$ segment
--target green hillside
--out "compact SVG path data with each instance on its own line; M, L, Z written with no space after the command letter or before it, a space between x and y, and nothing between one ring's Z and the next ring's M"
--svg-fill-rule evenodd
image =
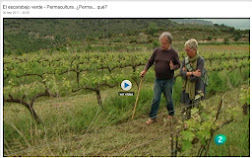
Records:
M20 54L34 52L41 50L45 50L50 52L57 51L68 51L72 52L89 51L137 51L145 49L152 49L158 45L158 37L162 31L169 31L173 34L175 43L177 42L181 43L190 38L195 38L200 41L207 42L219 42L226 43L234 41L248 42L249 38L249 30L243 31L233 29L235 28L219 25L179 24L168 19L4 19L4 55L13 54Z

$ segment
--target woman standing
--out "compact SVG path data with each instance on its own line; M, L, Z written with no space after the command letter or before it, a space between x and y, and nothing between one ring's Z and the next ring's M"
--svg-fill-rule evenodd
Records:
M189 39L189 40L185 42L185 50L187 54L187 57L183 60L182 65L180 68L180 74L183 79L182 91L181 98L181 103L185 106L182 111L183 120L188 120L191 116L190 111L197 101L201 99L204 99L205 95L205 85L203 80L202 79L203 74L205 74L204 70L205 72L204 66L205 62L204 58L199 55L198 50L198 44L197 40L193 39Z

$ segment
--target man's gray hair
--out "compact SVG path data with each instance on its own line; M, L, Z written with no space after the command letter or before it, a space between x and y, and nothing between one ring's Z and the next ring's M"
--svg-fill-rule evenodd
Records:
M170 44L172 44L172 40L173 38L171 33L169 32L164 32L160 35L159 40L160 42L161 40L161 39L165 37L166 38L167 38Z
M185 42L185 46L189 47L191 49L195 49L196 51L198 47L198 43L196 39L189 39L189 40Z

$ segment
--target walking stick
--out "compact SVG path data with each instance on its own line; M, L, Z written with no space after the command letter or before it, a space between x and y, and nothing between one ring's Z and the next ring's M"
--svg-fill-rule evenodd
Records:
M140 83L138 88L138 92L135 104L132 116L132 121L134 118L135 112L138 101L140 92L141 86L143 79L142 75L141 78Z

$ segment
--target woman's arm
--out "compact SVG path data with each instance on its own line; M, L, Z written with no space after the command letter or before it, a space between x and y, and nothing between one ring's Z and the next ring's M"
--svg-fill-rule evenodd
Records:
M199 61L198 59L197 68L196 70L192 72L192 75L188 78L191 80L196 80L200 77L201 77L204 70L204 66L205 62L204 58L201 57Z
M180 76L185 79L187 76L187 72L185 68L185 61L184 59L180 68Z

